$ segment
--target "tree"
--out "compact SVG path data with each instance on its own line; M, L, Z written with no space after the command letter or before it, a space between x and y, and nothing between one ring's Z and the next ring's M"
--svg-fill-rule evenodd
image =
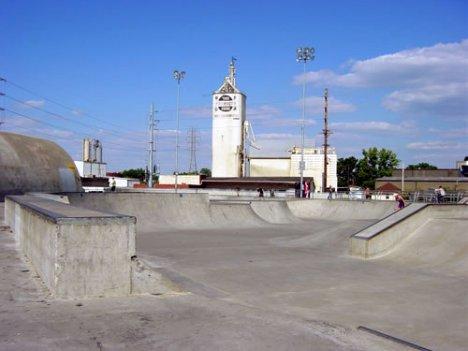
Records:
M352 156L345 158L339 158L337 162L337 167L338 187L345 187L355 183L356 179L356 166L359 160Z
M211 177L212 174L210 169L208 168L202 168L199 173L202 175L206 175L207 177Z
M140 180L140 181L144 181L146 177L146 173L145 169L141 168L136 168L138 169L132 169L124 170L121 172L120 172L122 175L122 177L132 178L136 178Z
M437 167L428 163L424 162L420 162L420 163L414 165L410 165L405 169L412 170L434 170L438 169Z
M375 180L380 177L389 176L392 174L392 170L395 169L399 162L396 155L393 151L383 148L378 150L375 146L366 150L361 151L363 156L357 163L357 182L360 186L372 188L372 190L375 186Z

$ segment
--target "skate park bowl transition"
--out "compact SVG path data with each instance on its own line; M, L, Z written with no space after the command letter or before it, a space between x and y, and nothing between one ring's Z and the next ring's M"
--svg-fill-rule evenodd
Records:
M4 132L0 132L0 201L3 201L5 195L12 194L23 194L26 192L69 192L80 191L81 187L81 183L80 178L73 161L69 155L59 146L55 143L47 140L11 133Z
M306 319L348 326L366 326L438 349L458 349L467 342L463 326L466 322L466 297L468 262L466 230L467 205L428 206L410 205L405 210L394 213L393 202L378 201L276 200L263 199L251 200L233 199L210 201L208 194L118 192L114 193L62 193L60 205L50 203L50 199L33 200L10 197L6 216L12 222L19 216L10 209L19 206L28 211L47 208L51 212L60 212L59 222L74 216L73 222L88 216L102 225L107 221L126 220L130 241L135 239L133 252L123 245L116 257L124 257L123 261L111 259L109 264L122 264L132 271L132 255L136 255L148 267L160 274L158 282L168 281L180 290L210 298L222 299L276 312L296 315ZM108 234L95 237L105 247L119 247ZM90 227L80 222L83 230L71 238L86 237ZM119 292L111 289L112 294L100 291L92 296L113 296ZM168 292L167 285L159 284L158 289ZM360 247L355 241L367 242L365 248ZM99 266L103 273L109 266ZM13 224L24 223L24 217ZM80 257L93 257L82 252Z

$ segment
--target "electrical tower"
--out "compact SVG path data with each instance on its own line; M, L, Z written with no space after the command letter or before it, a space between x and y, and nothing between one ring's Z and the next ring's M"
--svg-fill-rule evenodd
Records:
M322 186L322 192L326 192L325 191L327 187L327 183L328 169L327 170L328 162L328 148L329 146L328 141L328 137L331 133L331 132L328 127L328 90L329 89L325 88L324 93L324 129L323 127L324 142L323 146L324 150L324 168Z
M195 128L191 127L190 131L188 133L188 140L190 151L190 155L189 172L194 172L198 173L197 160L196 154L197 148L198 139L197 135L197 131Z
M153 186L154 161L155 144L154 131L156 126L157 120L155 120L155 114L156 112L154 108L154 104L152 103L150 108L149 121L149 131L148 154L148 187L152 188Z

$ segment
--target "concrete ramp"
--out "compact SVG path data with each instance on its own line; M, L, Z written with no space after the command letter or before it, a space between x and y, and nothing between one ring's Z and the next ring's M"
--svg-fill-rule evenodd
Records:
M391 215L351 236L350 241L350 251L351 255L364 258L371 258L383 256L388 254L393 250L405 245L407 241L413 234L423 229L421 228L429 229L428 223L433 220L441 219L465 221L468 219L468 206L464 205L435 205L415 203ZM440 233L436 232L432 235L442 235L445 231L449 232L452 230L457 233L457 228L461 228L462 224L453 225L449 222L445 222L449 225ZM422 240L427 240L427 245L431 245L432 236L428 235Z
M204 229L213 227L208 198L207 194L177 194L169 193L159 194L146 193L142 192L122 193L84 193L68 194L69 200L71 204L82 207L107 212L131 215L137 218L137 229L144 230L172 230L192 228Z
M249 202L239 202L217 201L211 203L210 208L211 219L214 225L218 227L225 228L229 227L233 228L247 228L264 226L268 224L254 212Z
M358 220L379 219L385 217L393 212L394 204L393 202L383 201L354 201L305 199L303 200L298 199L287 201L287 205L294 216L304 219L312 219L317 218L335 220L344 220L350 218Z
M261 218L268 223L279 224L298 223L303 221L292 213L288 205L287 201L279 200L268 200L255 200L250 202L250 205L253 211Z
M428 269L449 275L468 277L468 237L467 233L468 223L468 218L435 218L429 220L419 228L383 259L387 261L392 261L398 264L407 267Z

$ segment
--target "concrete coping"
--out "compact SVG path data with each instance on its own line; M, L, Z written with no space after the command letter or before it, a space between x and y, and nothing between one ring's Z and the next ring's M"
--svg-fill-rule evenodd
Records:
M105 219L123 222L129 222L136 223L136 218L132 216L113 213L109 213L86 209L70 205L65 203L31 195L9 195L6 198L18 204L31 210L50 221L57 223L84 221L93 221Z
M385 230L399 223L409 217L429 206L429 204L425 203L413 203L408 206L404 208L385 217L378 222L373 224L354 234L351 237L356 239L367 240L371 239L379 234Z

